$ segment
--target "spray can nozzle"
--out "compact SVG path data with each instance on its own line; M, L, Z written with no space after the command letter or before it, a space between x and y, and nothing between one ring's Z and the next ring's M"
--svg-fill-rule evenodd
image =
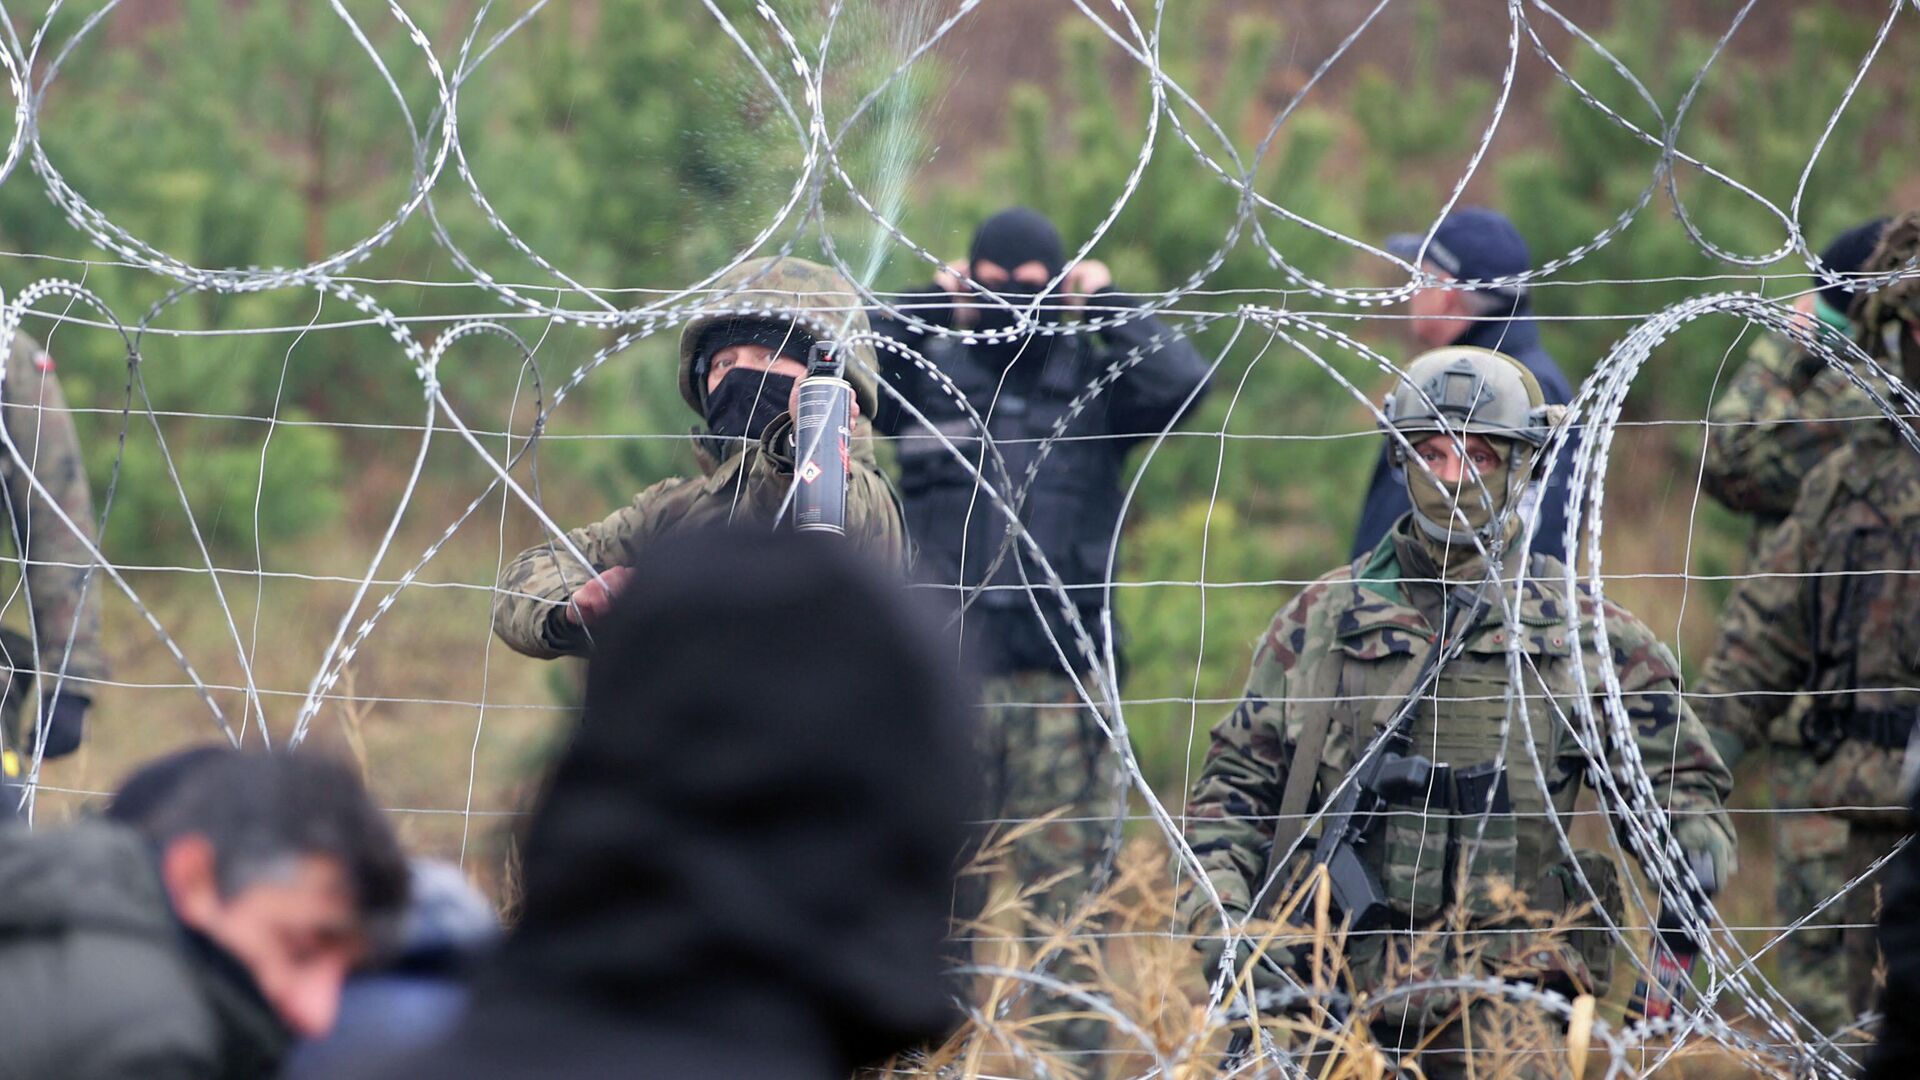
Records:
M847 515L847 498L850 475L850 426L852 421L853 387L844 377L844 366L834 342L816 342L809 351L807 376L800 381L794 435L798 452L795 503L795 527L801 531L816 531L845 534Z
M837 342L821 341L813 344L810 349L807 365L807 376L823 376L840 379L844 374L844 362L838 358Z

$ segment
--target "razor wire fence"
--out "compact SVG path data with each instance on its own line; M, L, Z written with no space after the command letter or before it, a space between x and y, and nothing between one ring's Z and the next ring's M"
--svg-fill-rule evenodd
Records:
M756 255L807 255L835 266L855 294L831 319L880 310L944 344L1092 335L1151 314L1199 346L1213 369L1215 404L1146 438L1127 469L1127 501L1109 546L1102 615L1140 626L1132 677L1021 522L1034 482L1077 414L1148 357L1135 347L1085 388L1023 474L1007 472L984 425L937 441L979 481L976 513L1006 525L1000 553L1040 575L1024 586L921 582L929 590L1019 589L1070 629L1053 647L1120 766L1107 854L1082 907L1092 913L1117 888L1207 891L1181 809L1207 729L1236 703L1247 650L1275 608L1342 557L1349 487L1312 483L1331 460L1372 460L1382 437L1381 395L1403 370L1405 304L1424 288L1530 290L1549 335L1609 334L1552 445L1573 447L1566 587L1621 598L1682 653L1710 641L1715 601L1746 576L1730 525L1708 530L1697 456L1707 402L1644 401L1680 341L1713 344L1717 371L1730 375L1760 335L1824 356L1875 404L1858 425L1920 411L1897 371L1809 327L1791 303L1820 286L1867 292L1916 273L1840 274L1824 265L1807 224L1818 165L1858 132L1848 112L1915 32L1920 5L1886 4L1856 52L1820 57L1844 75L1798 152L1797 183L1765 193L1728 166L1698 105L1760 7L1731 9L1686 77L1657 86L1571 13L1540 0L1472 6L1502 48L1480 114L1460 120L1457 168L1417 212L1426 252L1443 216L1483 191L1527 87L1554 86L1569 113L1647 157L1646 169L1581 236L1537 251L1534 270L1501 279L1442 282L1362 233L1286 165L1317 118L1307 106L1375 39L1408 29L1392 0L1360 10L1254 125L1203 104L1231 92L1165 58L1220 46L1167 2L1061 4L1082 45L1135 81L1138 138L1083 144L1118 182L1076 221L1067 266L1029 298L979 290L970 302L1010 314L1005 330L956 330L887 284L931 276L954 255L952 235L913 232L928 135L911 116L940 82L968 77L959 38L1017 37L1028 23L1008 2L717 3L679 14L725 48L733 86L653 85L647 94L718 97L756 118L749 149L712 149L710 166L754 176L756 218L726 245L667 223L649 241L716 249L683 279L592 284L601 267L560 262L538 238L594 199L534 198L538 220L519 221L488 192L524 183L512 165L574 194L618 191L544 174L538 142L503 152L487 81L560 18L547 0L426 15L399 1L330 3L299 15L351 40L355 83L391 115L383 209L343 242L309 221L304 260L281 266L198 265L89 200L87 166L50 149L57 120L93 130L60 94L108 59L162 66L120 38L121 4L4 13L0 53L13 103L0 191L27 190L91 252L6 251L0 347L28 332L54 354L112 358L73 368L67 411L88 445L99 521L86 528L63 512L6 424L0 436L10 467L87 551L87 584L105 604L113 675L81 681L36 647L34 700L66 690L96 699L92 746L77 766L24 757L20 789L26 813L63 815L108 792L115 768L194 737L288 746L321 737L357 754L414 843L494 863L545 745L572 713L570 678L509 654L492 635L491 608L507 559L538 539L593 571L565 534L649 480L689 467L667 354L689 320L740 309L722 277ZM1640 1074L1705 1043L1773 1075L1846 1075L1863 1043L1808 1022L1765 964L1773 945L1819 913L1784 921L1765 905L1695 907L1670 823L1637 750L1617 680L1552 707L1592 765L1597 796L1552 824L1563 845L1597 846L1640 876L1609 927L1625 974L1648 976L1645 938L1668 903L1703 946L1699 989L1678 1020L1637 1022L1514 979L1402 979L1365 1007L1440 991L1522 1006L1590 1039L1607 1075ZM1117 1053L1147 1076L1214 1059L1248 995L1225 971L1167 975L1195 995L1195 1025L1173 1040L1111 989L1066 986L1052 971L1059 953L1093 947L1126 954L1193 938L1159 911L1118 930L1112 915L1012 933L1030 964L974 967L972 976L1077 996L1112 1025ZM1222 201L1159 291L1129 286L1137 305L1068 298L1072 268L1130 243L1168 184L1169 160ZM1353 1029L1322 1012L1284 1044L1230 1066L1300 1068L1299 1048ZM1765 224L1767 246L1737 250L1702 221L1730 201ZM1652 234L1704 261L1687 272L1617 260ZM1023 1049L1000 1044L1001 1066L1041 1075L1074 1058ZM693 192L668 180L635 196L662 202L725 199L724 183ZM1735 793L1734 818L1769 822L1803 812ZM1608 654L1607 624L1568 622L1572 648ZM23 536L8 608L24 613L33 538ZM992 1039L1014 993L974 1010L980 1040ZM1327 986L1299 980L1281 1009L1327 998ZM941 381L938 364L894 342L875 342ZM1126 838L1158 846L1147 871L1123 857ZM1649 306L1642 289L1656 283L1691 295ZM1249 933L1218 911L1231 944ZM152 186L184 182L155 167Z

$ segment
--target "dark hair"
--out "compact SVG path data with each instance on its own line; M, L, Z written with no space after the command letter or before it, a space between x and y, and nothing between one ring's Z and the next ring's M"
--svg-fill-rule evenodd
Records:
M1820 260L1831 273L1844 275L1858 274L1875 251L1891 218L1881 217L1846 230L1831 241L1820 253ZM1856 294L1849 292L1840 282L1821 285L1817 293L1835 310L1844 314L1850 311Z
M355 769L320 754L200 748L161 758L128 779L109 814L148 835L160 848L190 834L205 837L213 847L220 890L231 897L294 857L321 856L337 860L346 870L362 920L381 927L396 923L407 902L409 870L397 840L380 810L373 804Z
M225 742L199 745L172 752L146 762L123 780L103 811L103 816L110 821L143 830L156 809L163 804L200 768L239 752Z

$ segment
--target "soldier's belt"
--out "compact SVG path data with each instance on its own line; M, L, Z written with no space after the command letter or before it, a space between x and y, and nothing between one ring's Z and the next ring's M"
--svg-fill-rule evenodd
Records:
M1807 714L1809 746L1835 748L1841 741L1852 740L1890 749L1904 749L1908 745L1916 724L1920 724L1920 704L1893 709L1867 710L1812 709Z

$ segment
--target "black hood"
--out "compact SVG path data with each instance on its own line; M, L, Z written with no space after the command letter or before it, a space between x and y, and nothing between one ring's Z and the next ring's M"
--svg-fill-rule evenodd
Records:
M1065 264L1065 247L1060 233L1046 216L1030 208L1014 207L997 213L979 226L972 241L969 254L970 262L992 261L1010 273L1028 261L1039 261L1046 267L1049 278L1057 276Z
M569 1010L583 1022L600 1017L601 1045L667 1032L679 1047L710 1040L716 1056L753 1052L788 1065L779 1075L807 1075L809 1060L835 1075L941 1035L955 1019L941 975L954 863L972 809L968 698L933 629L910 604L905 588L862 564L842 539L732 531L667 539L649 551L591 659L583 722L526 833L524 913L480 991L469 1029L508 1024L516 998L530 1011Z

